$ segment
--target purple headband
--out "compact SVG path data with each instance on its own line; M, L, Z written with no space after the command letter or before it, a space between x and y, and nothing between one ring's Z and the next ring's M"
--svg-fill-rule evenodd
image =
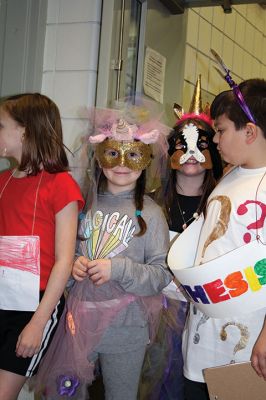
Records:
M224 63L219 55L212 49L210 49L213 55L220 66L226 74L224 77L226 81L229 85L237 99L238 103L243 111L250 121L256 124L255 118L253 116L248 106L245 101L243 96L238 85L235 83L230 74L230 71Z

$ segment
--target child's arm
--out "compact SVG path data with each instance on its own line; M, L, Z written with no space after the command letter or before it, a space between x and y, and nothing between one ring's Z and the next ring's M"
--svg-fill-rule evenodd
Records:
M147 224L147 230L144 236L139 238L141 241L144 248L145 259L144 263L138 263L133 261L137 251L135 248L132 254L127 257L120 257L118 256L111 259L111 280L114 280L118 282L126 292L142 296L148 296L160 293L164 287L168 285L172 279L172 276L167 267L166 262L166 257L169 246L169 229L166 221L161 209L158 208L150 218Z
M146 233L140 239L140 253L145 253L145 263L139 263L134 261L139 249L133 248L132 255L124 256L116 256L110 259L101 259L89 260L83 256L78 257L73 266L72 273L73 277L78 281L82 281L88 275L90 279L97 287L111 280L116 280L124 290L130 293L147 296L158 294L173 278L166 266L166 256L169 246L169 230L164 215L159 207L155 215L150 218L150 222ZM129 249L131 248L129 243Z
M140 238L141 248L139 250L145 254L145 263L138 263L134 261L136 254L138 251L135 247L132 251L132 256L117 256L110 259L103 259L89 260L82 256L78 258L74 264L72 272L74 278L79 281L89 276L91 280L97 287L111 280L117 281L125 291L138 295L150 296L159 293L173 278L168 270L165 262L167 253L169 246L169 230L165 218L160 209L157 212L150 220L150 224L147 231L144 236Z
M264 378L265 380L266 378L266 321L264 321L264 325L253 348L252 354L251 357L251 363L253 367L259 376Z
M55 263L51 272L49 280L43 297L38 307L29 323L25 327L19 336L16 349L17 356L30 357L37 352L40 346L45 326L51 315L63 292L70 274L73 260L75 246L75 242L77 230L78 210L78 206L76 201L70 203L57 213L55 217L56 224L55 237Z

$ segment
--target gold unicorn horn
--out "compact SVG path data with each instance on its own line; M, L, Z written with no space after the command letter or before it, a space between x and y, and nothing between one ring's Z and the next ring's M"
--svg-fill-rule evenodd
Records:
M200 115L203 111L202 107L201 90L201 75L199 75L197 80L195 88L189 111L189 113L193 113L197 115Z

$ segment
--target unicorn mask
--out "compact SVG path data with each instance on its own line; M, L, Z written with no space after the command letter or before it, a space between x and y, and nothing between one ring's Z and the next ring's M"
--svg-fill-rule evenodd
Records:
M152 159L152 150L150 144L155 143L158 139L159 131L155 129L145 133L141 133L137 125L133 124L131 125L121 118L111 125L105 125L101 130L102 133L90 137L89 141L96 145L95 155L102 168L112 168L116 166L124 166L133 170L137 171L146 169L149 165Z
M204 169L214 169L215 175L219 175L220 171L216 171L216 168L220 169L219 155L216 146L213 141L214 132L212 126L212 121L209 115L209 106L207 103L203 109L202 105L201 92L201 77L199 76L195 88L189 110L186 114L180 105L174 103L174 111L178 119L173 131L168 140L169 146L168 153L170 157L171 169L180 170L185 163L191 158L200 163Z

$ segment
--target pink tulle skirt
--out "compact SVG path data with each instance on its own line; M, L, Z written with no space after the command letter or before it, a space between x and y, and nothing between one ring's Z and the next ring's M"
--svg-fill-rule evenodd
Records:
M101 287L96 287L88 278L75 284L68 294L65 309L52 342L40 366L37 376L32 379L30 384L37 393L42 393L46 398L55 400L70 397L77 399L84 399L87 386L93 381L95 365L89 361L89 357L99 343L107 328L113 323L120 312L133 302L138 302L142 312L150 326L150 336L154 338L157 325L158 318L162 305L161 296L141 297L126 293L119 285L110 281L105 284L105 290L101 290Z

